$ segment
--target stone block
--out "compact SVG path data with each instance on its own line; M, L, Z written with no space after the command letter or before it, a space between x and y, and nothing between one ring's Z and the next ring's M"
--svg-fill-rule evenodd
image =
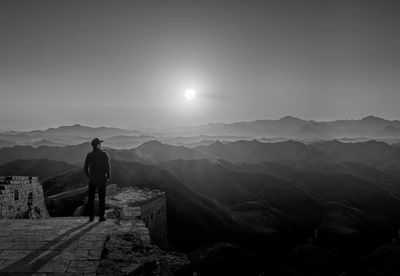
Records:
M89 250L64 250L56 257L57 259L68 260L88 260Z
M14 243L10 241L0 241L0 250L11 249L13 247ZM0 254L1 256L1 252Z
M46 242L42 242L36 241L38 242L33 241L29 242L23 242L19 241L17 242L13 242L12 245L13 246L8 249L18 250L16 249L23 250L36 250L45 247L47 243Z
M103 241L89 241L81 240L83 241L79 241L78 244L77 249L98 249L103 247L104 243Z
M36 272L40 272L51 273L56 272L66 272L68 268L70 261L66 260L54 259L49 261Z
M8 249L1 252L0 257L1 260L17 260L25 257L29 254L32 253L32 250L14 250Z
M91 249L93 250L89 250L88 260L100 260L102 252L102 249Z
M88 260L84 261L71 261L71 262L67 271L70 272L90 273L95 273L99 264L99 261L97 260Z
M74 242L70 244L65 248L62 249L66 250L73 250L77 249L78 243L79 242Z
M121 214L121 219L134 219L136 217L141 215L141 211L140 207L129 207L127 206L123 208Z
M38 225L34 226L32 226L30 230L32 231L47 230L51 230L55 227L54 226Z

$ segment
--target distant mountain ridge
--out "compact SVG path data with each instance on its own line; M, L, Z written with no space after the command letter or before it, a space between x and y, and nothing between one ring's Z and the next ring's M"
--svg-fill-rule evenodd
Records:
M192 149L187 148L183 146L175 146L164 144L156 140L152 140L144 143L138 147L132 150L136 155L144 160L157 163L160 162L179 159L189 160L198 159L203 159L208 157L208 155L198 152Z
M0 132L0 140L11 142L17 145L26 145L39 146L44 145L48 146L61 145L72 145L84 143L89 141L95 137L99 137L103 139L115 136L128 135L137 135L139 131L109 127L92 127L77 124L69 126L62 126L55 128L49 128L45 130L41 130L21 131L22 132L12 131Z
M43 134L52 135L77 135L89 137L98 136L105 137L109 137L118 135L122 135L137 134L139 131L118 128L112 127L95 127L85 126L78 124L68 126L62 126L55 128L49 128L45 130L34 130L27 132L27 134L34 135L38 134L45 135Z
M298 167L317 162L331 163L344 162L355 162L382 169L400 169L400 147L395 144L391 145L386 143L372 140L361 142L351 142L347 143L336 140L322 141L310 143L305 143L291 140L279 142L270 142L266 143L255 140L243 140L231 142L224 142L218 141L194 147L176 146L165 144L153 139L133 149L121 149L105 148L111 158L130 162L135 161L147 164L158 164L162 162L177 160L224 160L235 164L250 163L271 162ZM36 148L31 146L17 146L0 148L0 164L20 159L47 159L66 162L70 164L82 166L87 153L92 150L89 142L77 145L63 146L41 146Z
M30 159L28 160L24 159L20 159L1 165L0 166L0 175L25 175L27 176L34 175L39 177L40 181L44 181L49 178L57 176L71 171L75 171L81 169L78 167L64 162L45 159Z
M194 133L206 135L249 135L256 138L267 137L277 137L281 136L289 138L294 137L299 133L306 132L306 136L312 138L317 138L326 139L326 137L335 138L364 136L373 138L376 137L376 133L388 125L392 125L393 127L400 128L400 120L388 120L373 116L368 116L361 119L325 121L306 120L290 116L286 116L279 119L268 119L262 120L227 123L210 123L205 125L184 127L174 129L171 133ZM399 137L397 134L395 137Z
M318 121L301 119L291 116L287 116L275 120L271 119L225 123L211 123L204 125L170 128L161 131L148 129L144 132L127 129L111 127L91 127L78 124L42 130L20 131L8 131L0 132L0 147L6 147L12 145L30 145L34 146L73 145L84 143L96 137L103 139L105 146L122 149L134 148L145 142L156 139L161 142L176 146L187 145L192 147L203 144L208 144L213 141L220 140L224 141L249 140L255 139L264 140L278 139L283 140L313 141L339 139L378 139L386 142L395 143L400 142L400 121L396 120L391 121L377 117L370 116L355 120Z

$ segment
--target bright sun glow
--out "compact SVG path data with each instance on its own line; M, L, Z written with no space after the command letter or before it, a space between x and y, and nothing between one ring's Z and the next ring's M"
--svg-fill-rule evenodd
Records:
M185 98L189 101L193 100L195 98L196 94L196 92L192 89L187 89L185 92Z

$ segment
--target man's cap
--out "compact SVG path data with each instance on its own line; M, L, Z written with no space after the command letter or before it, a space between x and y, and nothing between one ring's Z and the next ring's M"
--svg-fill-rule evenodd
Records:
M103 141L98 138L96 138L92 140L91 143L92 146L96 146L98 144L102 143Z

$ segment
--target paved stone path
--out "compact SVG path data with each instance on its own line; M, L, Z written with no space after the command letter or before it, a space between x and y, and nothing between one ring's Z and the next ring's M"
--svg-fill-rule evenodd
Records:
M110 220L100 223L96 221L89 223L87 218L73 217L66 218L54 218L39 220L0 220L0 275L55 275L59 274L68 275L96 275L96 271L101 257L101 253L108 234L115 231L121 232L138 231L144 233L147 229L143 227L134 226L135 230L131 224L116 225L115 220Z

